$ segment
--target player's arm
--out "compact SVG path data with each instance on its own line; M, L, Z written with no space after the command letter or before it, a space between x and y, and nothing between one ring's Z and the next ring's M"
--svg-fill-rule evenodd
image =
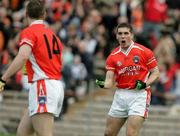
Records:
M114 86L114 72L112 71L107 71L106 74L105 83L104 84L104 88L108 88L106 89L111 88Z
M17 55L11 64L8 68L6 72L5 72L1 78L1 82L2 81L5 83L7 80L9 78L22 68L22 67L26 61L29 57L31 53L32 50L30 46L28 45L24 45L22 46L21 46ZM4 85L3 87L3 84L1 88L0 86L1 89L2 88L2 90L0 89L1 92L3 89Z
M107 89L113 87L114 83L114 72L112 71L107 71L106 74L105 80L103 79L96 79L96 83L99 87Z
M156 67L150 70L150 75L146 83L146 86L149 86L153 83L159 78L160 74L158 67L156 65Z
M137 80L136 83L135 88L138 90L144 89L149 86L153 83L158 79L160 74L159 71L158 67L156 67L150 70L150 75L147 81L146 82L146 83L140 80Z
M140 81L142 80L137 80L135 86L136 89L139 90L144 89L149 86L153 83L158 79L160 74L159 71L157 64L156 58L155 58L153 53L150 49L146 49L145 53L144 51L145 54L144 54L146 61L146 65L150 73L150 75L147 80L146 82Z

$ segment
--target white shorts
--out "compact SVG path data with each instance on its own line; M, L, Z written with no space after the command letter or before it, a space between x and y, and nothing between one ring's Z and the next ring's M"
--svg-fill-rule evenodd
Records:
M62 105L63 105L64 93L63 85L61 81L57 80L43 79L44 80L39 80L30 84L29 95L29 115L31 116L38 113L51 113L55 116L58 117L61 111Z
M117 89L114 96L113 102L112 104L109 112L108 115L112 117L123 118L125 118L132 115L136 115L141 116L145 118L149 117L148 116L148 112L150 104L150 100L151 94L150 89L146 90L143 90L139 91L135 90Z

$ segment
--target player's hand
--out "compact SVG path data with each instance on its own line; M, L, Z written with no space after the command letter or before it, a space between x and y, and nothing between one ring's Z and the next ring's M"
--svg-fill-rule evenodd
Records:
M99 87L104 88L104 83L105 83L104 79L100 78L98 78L97 80L96 78L96 83Z
M4 89L4 87L6 83L4 80L0 79L0 94Z
M135 89L138 90L145 89L146 87L146 83L140 80L137 80L136 82Z

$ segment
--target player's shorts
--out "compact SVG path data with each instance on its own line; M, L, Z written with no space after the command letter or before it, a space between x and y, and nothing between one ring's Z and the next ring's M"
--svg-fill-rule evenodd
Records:
M148 112L150 104L150 98L151 94L150 89L146 90L141 90L139 91L135 90L117 89L114 96L113 102L109 111L108 115L112 117L123 118L127 118L129 116L136 115L141 116L145 118L149 117L148 116Z
M44 79L43 80L39 80L35 82L34 82L30 85L29 94L29 115L31 116L38 113L51 113L55 116L58 117L61 111L62 105L63 105L64 93L63 85L62 81L58 80Z

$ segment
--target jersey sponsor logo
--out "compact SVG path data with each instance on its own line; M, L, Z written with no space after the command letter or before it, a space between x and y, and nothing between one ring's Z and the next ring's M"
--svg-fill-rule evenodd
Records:
M140 72L137 71L140 71L140 66L131 66L133 65L129 66L123 68L119 70L118 74L121 75L136 75Z
M133 62L136 64L140 63L139 62L139 56L134 56L133 58Z

